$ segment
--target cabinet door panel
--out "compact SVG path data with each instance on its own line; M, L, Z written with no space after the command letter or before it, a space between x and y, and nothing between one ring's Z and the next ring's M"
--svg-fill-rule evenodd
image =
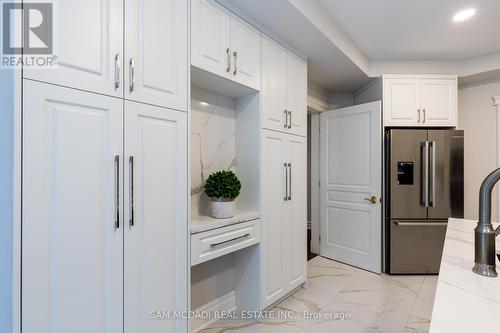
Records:
M191 64L195 66L208 71L217 75L229 78L230 74L230 15L229 11L213 0L193 0L191 3Z
M121 190L122 160L119 161L117 176L115 157L122 155L122 102L118 99L26 80L24 84L23 155L23 177L22 288L26 291L22 295L22 324L24 333L79 333L98 332L117 333L123 330L123 231L122 211L119 209L120 227L116 228L117 204L117 194L122 203Z
M125 210L125 273L124 277L125 291L125 332L187 332L187 320L153 320L148 316L155 311L187 311L188 275L187 239L188 235L187 212L187 117L185 113L127 101L125 107Z
M187 0L131 0L126 2L125 11L126 18L125 39L125 95L127 99L180 110L187 111L188 71L188 15ZM130 63L133 58L134 69Z
M420 79L390 78L384 80L384 125L389 126L417 126L421 124L421 114L419 117L420 101Z
M119 0L87 0L85 1L58 1L55 7L54 20L58 25L55 47L58 65L57 69L43 69L39 70L25 69L23 73L24 77L56 84L114 96L123 96L122 85L115 87L115 57L119 54L119 59L122 63L123 49L123 2ZM122 79L122 71L119 78Z
M287 210L286 221L287 225L285 231L289 233L287 237L288 244L287 257L288 266L287 271L287 279L289 291L295 288L305 281L307 272L307 196L307 190L306 177L303 176L307 174L307 154L306 139L302 137L289 135L287 145L287 160L289 164L289 184L290 200L286 202Z
M302 60L290 53L288 53L287 58L287 109L290 113L290 117L289 122L291 123L291 127L288 132L299 135L305 136L307 133L307 64Z
M237 82L255 89L260 90L260 74L261 52L261 37L259 32L248 24L235 15L231 13L231 52L233 62L231 71L232 79Z
M264 130L262 134L262 217L261 266L261 291L263 307L268 306L286 294L287 290L286 279L287 258L286 247L288 243L286 239L287 231L285 216L285 177L286 177L284 164L286 160L286 134L277 132Z
M285 127L286 123L286 119L285 112L287 107L286 94L286 69L287 53L285 49L273 41L263 36L262 43L262 78L261 101L262 109L262 127L268 129L283 131L288 131Z
M421 103L423 115L422 123L426 126L457 126L458 103L457 98L457 79L421 79Z

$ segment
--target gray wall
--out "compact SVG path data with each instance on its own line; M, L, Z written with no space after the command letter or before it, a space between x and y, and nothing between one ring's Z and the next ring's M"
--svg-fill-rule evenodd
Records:
M493 104L492 97L496 95L500 95L500 77L496 79L466 85L459 87L459 129L463 129L465 137L464 168L464 212L465 218L474 219L478 219L478 194L481 183L485 176L497 167L497 134L496 125L497 121L496 108ZM492 220L497 221L496 189L494 195L492 209Z

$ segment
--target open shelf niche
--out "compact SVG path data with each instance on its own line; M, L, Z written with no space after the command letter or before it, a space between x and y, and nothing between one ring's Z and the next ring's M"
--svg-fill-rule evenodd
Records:
M196 234L247 221L260 219L260 93L251 89L192 67L192 74L190 124L190 163L191 195L190 234ZM259 310L260 280L259 245L257 244L191 267L191 310L209 311L220 310L227 311L238 310ZM204 181L211 173L220 170L233 170L242 183L240 195L236 200L236 215L229 219L212 219L209 199L203 192ZM191 320L191 332L195 332L209 325L212 320Z

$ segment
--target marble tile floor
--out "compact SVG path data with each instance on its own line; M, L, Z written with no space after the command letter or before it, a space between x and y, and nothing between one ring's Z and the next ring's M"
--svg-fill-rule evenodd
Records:
M205 333L224 333L228 332L247 333L318 333L326 332L353 333L415 333L428 332L437 280L437 276L402 276L378 275L318 256L308 262L308 288L299 290L272 309L275 316L281 312L288 314L285 318L269 318L258 320L226 320L217 322L199 332ZM329 313L333 316L348 315L348 319L302 318L304 311L308 313Z

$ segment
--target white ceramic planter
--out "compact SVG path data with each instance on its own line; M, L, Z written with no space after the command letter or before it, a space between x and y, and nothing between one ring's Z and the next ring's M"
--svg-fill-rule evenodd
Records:
M230 218L234 216L235 208L235 204L234 200L225 198L212 198L211 201L211 205L212 217L218 219Z

